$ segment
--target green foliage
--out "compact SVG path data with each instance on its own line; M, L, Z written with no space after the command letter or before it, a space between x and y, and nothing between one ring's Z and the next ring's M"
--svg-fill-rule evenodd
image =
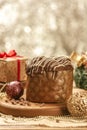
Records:
M79 67L78 67L75 69L74 78L76 85L76 87L80 87L79 88L87 90L87 69L85 69L83 65Z

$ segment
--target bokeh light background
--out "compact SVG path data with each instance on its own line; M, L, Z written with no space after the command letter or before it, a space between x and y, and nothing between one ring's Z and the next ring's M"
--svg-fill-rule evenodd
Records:
M66 55L70 55L73 51L82 52L87 50L87 0L0 0L0 52L4 51L8 52L9 50L14 49L21 55L26 55L24 56L32 57L42 55L51 56Z

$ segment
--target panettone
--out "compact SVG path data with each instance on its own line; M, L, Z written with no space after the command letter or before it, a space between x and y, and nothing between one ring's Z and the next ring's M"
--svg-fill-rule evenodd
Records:
M48 58L44 56L40 56L42 57L37 57L33 58L30 62L29 59L26 65L26 71L28 79L27 80L26 98L29 101L35 102L48 103L66 103L66 101L70 96L72 94L73 78L73 68L71 62L71 60L67 57L63 56L57 57L58 58L52 57Z

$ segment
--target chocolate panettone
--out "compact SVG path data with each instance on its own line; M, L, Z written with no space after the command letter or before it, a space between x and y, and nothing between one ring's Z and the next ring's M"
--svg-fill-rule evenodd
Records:
M56 58L54 57L47 58L44 56L40 56L42 57L36 57L32 59L30 64L28 60L26 67L26 71L28 79L27 78L28 83L27 81L26 99L30 101L36 102L47 103L47 102L50 103L65 103L68 98L69 98L72 93L73 79L73 68L71 64L71 60L68 57L62 56Z

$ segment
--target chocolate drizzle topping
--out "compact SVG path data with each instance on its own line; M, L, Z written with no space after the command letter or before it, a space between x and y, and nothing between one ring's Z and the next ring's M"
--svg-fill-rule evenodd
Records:
M30 63L29 62L28 60L26 67L26 71L27 75L32 75L40 73L39 74L45 73L43 72L45 71L50 72L51 71L56 72L54 71L65 70L70 70L68 69L72 70L73 68L71 62L71 60L67 57L63 56L57 57L58 58L52 57L48 58L44 56L40 56L42 57L36 57L32 59Z

